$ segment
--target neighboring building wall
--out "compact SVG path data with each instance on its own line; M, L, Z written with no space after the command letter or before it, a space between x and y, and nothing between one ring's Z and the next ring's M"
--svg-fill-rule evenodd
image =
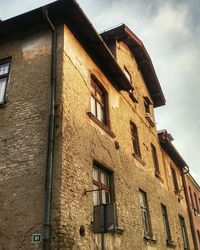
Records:
M117 44L116 58L122 68L126 66L130 73L135 87L135 95L139 103L134 103L124 91L119 92L97 66L68 28L65 26L64 30L63 73L61 107L62 129L61 176L60 225L55 225L52 237L52 247L62 249L98 249L101 241L100 235L94 235L91 228L93 205L93 193L84 194L84 190L93 190L92 174L93 170L93 160L97 161L114 173L114 188L118 227L125 230L122 235L114 234L106 234L106 249L130 250L135 249L168 249L166 245L166 237L162 220L161 203L167 206L172 237L177 249L183 250L181 230L178 218L178 214L182 215L185 219L189 240L190 248L193 249L186 205L185 198L179 203L175 194L170 190L168 166L166 166L167 157L162 154L156 132L156 128L151 126L145 118L145 113L143 97L147 96L152 101L137 65L128 48L122 42ZM94 74L104 87L108 94L110 128L117 137L114 138L92 120L87 113L90 109L91 81L91 74ZM148 201L154 240L143 240L144 230L142 222L139 194L139 188L146 192ZM141 158L133 156L133 148L130 127L130 120L137 125L140 144ZM155 169L153 163L151 148L151 142L156 147L161 176L155 176ZM81 227L85 227L85 236L80 235ZM117 150L115 146L116 140L121 147ZM53 217L58 212L53 206ZM153 118L153 106L151 108Z
M196 237L199 249L200 249L200 188L199 186L194 179L190 174L187 174L186 176L187 190L189 198L189 205L192 212L192 216L194 224L196 235Z
M0 108L0 122L1 126L0 133L0 210L0 249L10 250L17 249L35 249L42 246L32 244L32 234L43 233L44 198L46 162L48 123L48 109L50 78L51 54L51 32L47 26L45 28L36 27L36 30L26 31L26 35L15 38L0 46L0 60L12 56L10 78L7 94L7 102L5 106Z

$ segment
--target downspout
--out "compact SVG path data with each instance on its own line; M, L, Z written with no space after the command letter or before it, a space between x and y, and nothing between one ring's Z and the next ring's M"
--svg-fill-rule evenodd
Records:
M185 174L189 173L189 169L186 165L184 168L181 168L181 173L183 185L185 194L186 200L188 211L189 216L190 224L192 235L194 246L194 250L198 250L198 247L197 242L195 229L193 221L191 208L189 200L189 196L188 194L186 181ZM184 173L184 169L186 170Z
M46 168L45 191L44 217L43 234L43 250L49 250L50 248L50 240L51 220L51 207L52 191L53 171L53 167L54 145L54 138L55 116L55 102L56 68L56 62L57 40L57 35L56 30L50 19L48 15L48 11L47 9L43 9L43 13L44 17L48 24L52 33L51 56L51 69L50 88L49 105L49 109L48 136L47 159Z

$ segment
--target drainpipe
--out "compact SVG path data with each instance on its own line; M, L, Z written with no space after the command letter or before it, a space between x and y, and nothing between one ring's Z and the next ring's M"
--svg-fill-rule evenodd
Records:
M185 176L188 172L189 174L189 170L188 166L183 167L185 168L181 168L181 173L182 179L184 190L185 195L186 199L187 206L188 210L189 217L191 230L193 239L194 246L194 250L198 250L198 247L197 242L195 229L193 221L192 213L190 204L189 200L189 196L188 194L186 180ZM184 169L186 170L184 173Z
M44 17L48 24L52 33L51 56L51 71L50 88L49 105L49 109L48 136L47 159L46 165L46 169L45 190L45 200L44 209L43 242L43 250L49 250L50 248L50 241L51 219L51 204L52 192L53 170L53 164L54 146L54 142L55 110L55 96L56 74L56 62L57 40L57 35L56 30L50 19L48 15L48 11L47 9L43 9L43 13Z

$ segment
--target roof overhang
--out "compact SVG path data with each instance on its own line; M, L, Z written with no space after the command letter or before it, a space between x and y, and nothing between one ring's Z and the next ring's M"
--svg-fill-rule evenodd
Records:
M45 22L43 14L43 9L48 10L49 16L54 23L63 22L69 27L72 32L77 38L84 48L92 58L100 69L101 69L111 82L114 86L121 90L131 90L132 88L131 84L126 77L118 64L108 48L94 28L87 17L79 6L75 0L59 0L52 3L15 17L4 21L0 22L0 44L10 40L11 38L15 38L19 36L25 35L29 32L36 26L41 24L45 25Z
M166 101L159 82L154 68L150 57L145 47L141 41L126 25L122 24L122 25L104 32L100 34L105 43L108 43L113 40L122 41L127 44L127 45L131 51L134 56L141 71L145 82L150 94L153 101L154 107L158 107L164 105L165 105Z
M187 164L180 154L177 150L172 143L173 138L172 137L167 131L168 130L160 130L162 131L158 131L158 136L160 143L160 144L165 151L178 167L182 168L186 168L184 169L189 170L189 168Z

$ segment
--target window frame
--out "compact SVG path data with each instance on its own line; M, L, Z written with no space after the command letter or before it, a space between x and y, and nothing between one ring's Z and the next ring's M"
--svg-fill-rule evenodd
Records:
M113 193L114 189L113 184L114 183L113 178L113 172L107 168L103 165L96 161L94 161L93 164L93 172L96 167L97 171L97 180L94 179L94 174L92 180L93 186L97 186L98 190L97 188L97 191L94 191L93 195L93 199L95 200L95 196L96 194L98 195L98 199L97 199L99 202L98 201L96 205L94 201L93 204L94 202L94 206L102 204L108 204L114 202L114 197ZM107 185L101 181L102 172L107 174L109 179L108 178L109 185ZM108 203L104 203L103 200L103 191L109 192L109 201ZM95 190L96 190L96 189L92 188ZM106 195L105 198L106 200Z
M151 143L151 149L153 162L155 171L155 175L158 176L160 176L160 170L158 158L157 153L156 147Z
M93 74L91 77L91 83L90 100L90 110L92 114L98 121L107 126L108 126L108 119L107 115L108 109L107 92L103 86ZM98 112L97 107L98 103L102 109L103 115L103 121L98 118ZM95 115L92 111L92 106L91 102L92 98L94 99L95 103ZM102 101L98 98L98 93L100 97L101 95ZM95 93L92 92L93 88Z
M142 217L142 220L144 232L144 238L151 239L153 239L153 234L152 230L151 219L150 214L148 201L147 197L147 193L141 189L139 189L140 208ZM145 206L144 207L141 203L141 196L143 201L143 202Z
M185 223L185 220L183 216L181 215L179 215L179 221L181 228L182 237L184 248L184 250L186 250L190 249L189 247L189 243L188 238L187 231Z
M171 165L171 171L172 179L174 190L174 192L178 192L179 190L178 179L177 178L176 171Z
M11 62L12 58L10 56L9 58L1 59L0 62L0 66L5 64L9 63L9 65L8 72L4 74L0 75L0 79L4 79L4 78L6 79L6 83L4 84L6 84L5 89L3 95L3 99L2 103L0 100L0 106L3 106L5 104L6 100L7 91L8 87L8 84L10 76L11 66Z
M170 228L168 215L167 208L164 204L161 203L161 209L163 221L163 223L166 235L166 239L167 243L172 243L172 239L171 232Z
M141 158L140 142L139 141L138 129L135 123L131 121L130 120L130 124L131 136L132 142L134 153L133 151L134 156Z

